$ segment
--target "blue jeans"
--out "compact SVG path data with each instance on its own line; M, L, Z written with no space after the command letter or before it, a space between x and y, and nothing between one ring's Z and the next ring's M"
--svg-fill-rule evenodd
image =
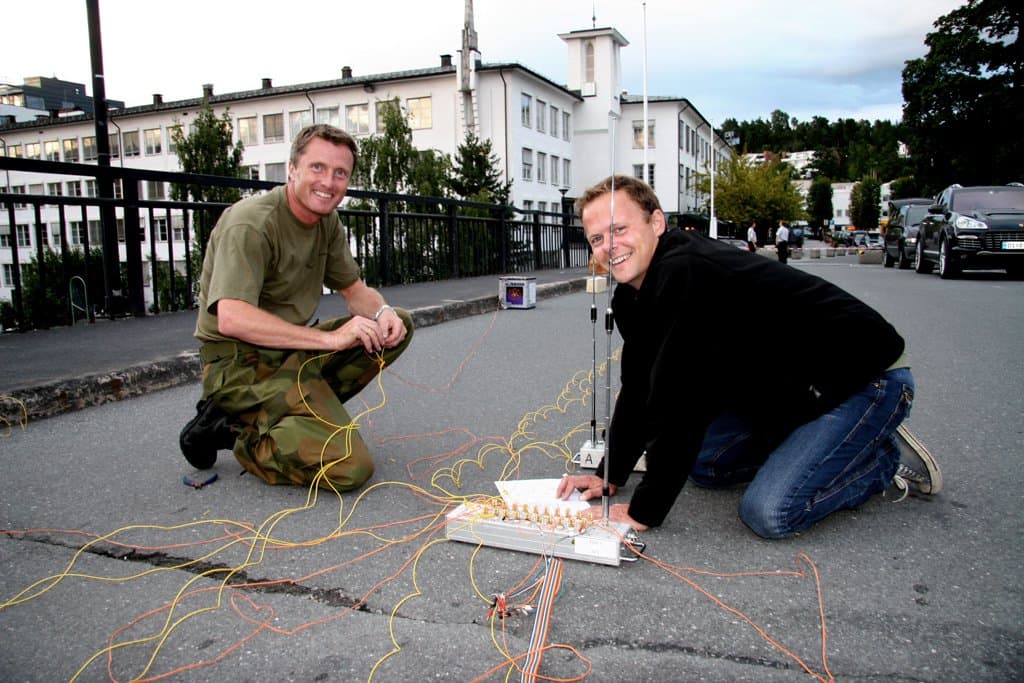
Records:
M890 485L899 463L899 451L893 435L898 425L909 415L914 393L914 381L909 368L899 368L885 373L829 412L796 428L777 445L770 445L754 437L749 426L734 414L723 414L710 425L690 478L697 486L719 488L750 481L740 504L740 517L757 535L767 538L783 538L810 527L834 511L858 506Z

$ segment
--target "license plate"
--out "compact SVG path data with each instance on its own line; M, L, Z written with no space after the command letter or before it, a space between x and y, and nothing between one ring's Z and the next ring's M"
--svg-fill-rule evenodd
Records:
M1024 250L1024 241L1002 241L1002 250Z

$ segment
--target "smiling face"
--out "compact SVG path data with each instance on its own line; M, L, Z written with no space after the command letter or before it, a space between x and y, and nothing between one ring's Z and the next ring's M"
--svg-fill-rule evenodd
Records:
M345 196L354 164L354 155L347 146L330 142L321 138L313 138L294 162L289 162L288 199L289 208L303 224L311 225L335 210Z
M617 282L639 289L653 257L660 236L664 233L666 225L664 213L659 209L648 213L622 189L614 192L614 223L612 218L611 193L606 192L589 201L582 209L581 216L586 237L592 248L596 262L606 266L610 265L611 271Z

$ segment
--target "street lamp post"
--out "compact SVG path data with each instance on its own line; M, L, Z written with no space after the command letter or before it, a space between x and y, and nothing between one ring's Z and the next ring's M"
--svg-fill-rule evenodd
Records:
M570 241L569 237L570 221L569 213L566 205L565 196L568 190L568 186L557 189L561 196L560 203L562 222L562 249L563 267L568 267L570 260Z
M715 176L716 172L715 159L715 136L713 123L709 122L710 133L710 148L711 162L710 167L711 171L710 192L710 203L709 234L712 239L717 239L718 235L717 226L717 220L715 212Z

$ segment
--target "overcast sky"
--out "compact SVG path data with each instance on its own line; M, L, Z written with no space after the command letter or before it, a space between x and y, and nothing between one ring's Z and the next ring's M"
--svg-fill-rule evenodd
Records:
M556 34L593 27L615 27L631 44L623 49L623 88L638 96L643 93L644 46L646 41L648 95L686 97L715 125L730 117L740 120L767 119L776 108L805 121L818 114L829 118L899 119L901 115L901 73L905 60L925 55L924 39L937 18L964 4L961 0L620 0L474 0L475 25L483 62L518 62L562 85L566 82L567 49ZM459 54L465 0L420 0L241 2L234 0L99 0L106 94L131 106L149 104L155 92L170 101L201 96L203 83L212 83L217 94L258 88L264 76L284 85L339 78L342 66L351 66L355 76L439 65L439 54ZM85 0L4 0L0 46L0 83L19 84L29 76L52 76L92 86Z

